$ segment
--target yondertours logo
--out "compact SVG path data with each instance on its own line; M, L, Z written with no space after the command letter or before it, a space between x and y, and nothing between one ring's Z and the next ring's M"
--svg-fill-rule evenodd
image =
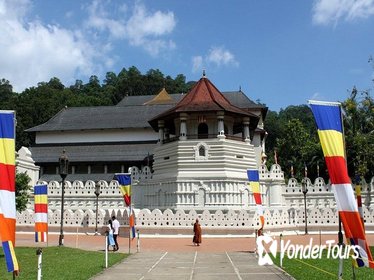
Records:
M258 236L256 241L258 252L258 265L273 265L273 261L270 255L272 255L275 259L279 251L281 260L286 256L290 259L296 258L301 259L318 259L322 258L322 254L326 249L326 257L334 259L347 259L351 257L356 260L359 256L359 252L360 246L354 245L339 246L334 240L328 240L324 245L313 245L313 239L310 237L309 244L305 245L296 244L291 244L290 239L285 243L283 239L280 242L268 235Z

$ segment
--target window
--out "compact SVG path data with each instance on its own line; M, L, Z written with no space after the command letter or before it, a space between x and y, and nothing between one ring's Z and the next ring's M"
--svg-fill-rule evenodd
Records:
M205 157L205 147L204 146L200 146L199 149L199 156L201 157Z
M195 152L195 160L198 161L203 161L208 160L209 156L209 147L206 143L202 142L200 142L194 147L193 148Z
M208 125L205 123L200 123L198 126L198 139L201 139L208 138Z

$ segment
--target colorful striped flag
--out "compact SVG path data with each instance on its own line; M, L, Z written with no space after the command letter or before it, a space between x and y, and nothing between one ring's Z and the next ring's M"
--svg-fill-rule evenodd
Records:
M121 193L123 196L126 206L130 206L131 204L131 174L127 173L117 173L119 174L115 174L117 180L119 184L119 186Z
M130 238L134 239L136 235L135 234L135 215L132 209L131 204L131 174L129 173L117 173L119 174L115 174L115 176L119 184L120 189L121 193L123 196L125 203L129 208L129 222Z
M262 203L259 180L259 174L258 170L247 170L247 174L249 182L250 189L253 193L257 209L257 212L260 218L261 225L260 229L262 230L264 226L265 221L264 216L264 212L262 204Z
M133 211L132 212L131 208L130 206L129 222L130 234L130 238L133 239L136 237L135 228L135 215Z
M348 173L345 156L345 149L342 118L340 103L336 103L313 101L309 101L316 123L320 140L324 155L331 182L332 189L335 197L340 217L342 221L345 233L348 243L359 246L359 257L356 261L362 265L374 268L374 263L372 257L365 235L363 226L355 199L351 182Z
M14 111L0 111L0 235L2 242L2 246L4 253L8 272L12 272L17 273L19 269L18 262L14 251L15 243L16 212L15 195L15 115Z
M48 230L48 195L47 197L48 192L47 185L43 184L45 185L36 185L34 188L34 201L35 199L34 205L35 211L34 215L35 223L35 242L47 242Z

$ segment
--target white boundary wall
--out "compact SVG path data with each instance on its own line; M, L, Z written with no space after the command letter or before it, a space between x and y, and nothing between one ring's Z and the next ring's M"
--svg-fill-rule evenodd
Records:
M225 229L258 228L258 219L253 202L253 194L248 191L247 204L240 205L235 209L228 208L215 210L175 209L136 209L136 225L140 228L159 228L163 227L182 228L190 227L194 220L198 217L204 227ZM278 165L273 165L269 171L263 166L260 171L262 195L265 207L266 229L293 229L304 230L304 199L300 183L294 179L290 179L287 185L282 185L283 173ZM65 191L65 202L64 223L65 227L93 227L96 223L96 210L95 182L91 181L83 182L79 181L71 182L66 180ZM308 226L322 229L337 224L338 218L334 198L329 185L324 182L322 178L317 178L313 183L308 179L307 209ZM105 225L112 215L116 215L123 226L128 224L128 214L118 187L118 181L100 181L101 193L99 199L98 226ZM56 181L48 182L49 214L49 222L51 226L60 224L61 192L61 183ZM368 183L361 181L365 226L374 227L374 178ZM17 213L17 226L29 226L34 224L33 215L33 197L31 197L27 210L21 213ZM142 180L141 176L151 176L148 169L141 171L133 169L133 180ZM231 192L226 192L228 196Z

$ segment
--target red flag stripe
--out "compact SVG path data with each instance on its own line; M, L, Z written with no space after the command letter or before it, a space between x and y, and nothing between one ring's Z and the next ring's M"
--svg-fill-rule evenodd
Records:
M0 180L0 190L9 190L7 191L15 192L15 166L13 165L9 165L1 163L0 164L0 175L1 173Z
M330 179L332 184L350 184L351 182L350 178L349 178L345 159L342 157L339 156L335 157L325 157L326 164L329 172Z
M35 213L47 213L48 211L48 205L46 204L35 204Z
M261 195L260 193L253 193L253 194L255 201L256 204L260 204L261 205L262 204Z

